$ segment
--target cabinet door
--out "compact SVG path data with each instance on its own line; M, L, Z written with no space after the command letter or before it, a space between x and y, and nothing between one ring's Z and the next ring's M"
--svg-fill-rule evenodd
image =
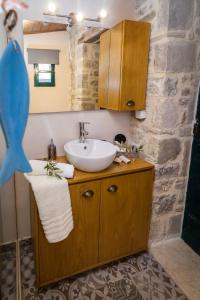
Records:
M148 69L149 51L150 29L150 24L143 22L128 21L124 21L124 33L122 66L121 89L121 97L120 110L141 110L145 109L146 95L147 75Z
M146 171L144 172L115 177L103 180L101 184L102 186L100 213L100 231L99 254L99 262L108 261L132 254L147 248L149 225L152 190L152 183L153 175L152 171Z
M39 226L39 271L39 282L41 286L48 283L87 269L92 266L97 264L98 260L98 245L99 223L99 214L100 192L100 184L98 181L88 183L78 184L70 186L70 190L74 223L74 229L64 241L53 244L48 243L45 237L41 224ZM89 192L85 194L88 190Z
M123 36L123 23L120 23L113 28L111 29L110 46L110 57L109 76L108 97L108 106L107 108L115 110L119 110L120 99L121 77L122 52Z
M109 76L109 72L110 52L110 30L109 30L101 34L100 41L100 48L99 67L99 93L99 101L98 103L99 107L103 107L103 108L108 106L108 90Z

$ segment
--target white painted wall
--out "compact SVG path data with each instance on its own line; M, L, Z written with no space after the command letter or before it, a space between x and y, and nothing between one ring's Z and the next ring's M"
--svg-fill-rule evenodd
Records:
M47 154L47 146L51 137L53 137L56 145L57 145L58 155L64 155L63 146L65 142L78 137L78 121L87 121L92 123L88 127L90 137L106 139L112 141L115 134L120 132L125 134L128 138L129 135L130 113L120 113L103 110L101 111L79 112L73 112L46 114L30 115L24 141L25 150L29 158L45 157ZM78 11L82 9L86 16L96 17L101 7L107 8L110 15L108 22L111 26L125 18L131 18L132 6L133 1L121 1L117 0L103 1L92 0L71 1L57 0L58 8L60 13L68 13L71 11ZM19 223L19 236L21 239L30 235L30 212L28 188L27 184L22 175L18 174L16 178L17 211ZM28 2L30 6L29 10L21 17L21 21L15 31L15 36L22 46L23 43L22 28L22 19L43 20L42 14L47 6L48 1L35 1L33 0ZM10 226L12 226L12 220L10 220Z

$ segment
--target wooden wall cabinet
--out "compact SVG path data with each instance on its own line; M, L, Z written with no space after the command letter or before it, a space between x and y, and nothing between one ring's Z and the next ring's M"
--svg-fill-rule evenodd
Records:
M153 174L153 166L146 162L140 160L136 163L123 166L113 166L104 172L94 173L86 173L77 171L75 178L69 181L69 185L71 197L74 222L74 229L64 241L53 244L48 243L44 234L38 213L33 193L31 190L32 204L32 229L38 286L42 286L69 276L88 270L92 268L106 263L138 252L147 249L152 194Z
M103 33L100 38L100 50L99 73L99 107L113 110L122 111L141 110L145 109L146 92L148 65L149 55L150 23L125 20L111 29Z

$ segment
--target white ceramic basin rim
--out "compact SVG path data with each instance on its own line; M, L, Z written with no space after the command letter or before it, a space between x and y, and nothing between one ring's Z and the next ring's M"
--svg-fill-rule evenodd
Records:
M109 142L95 139L86 139L84 144L78 140L74 140L69 142L64 145L64 148L68 161L72 164L78 169L89 172L95 172L100 171L108 167L113 161L115 157L118 148Z

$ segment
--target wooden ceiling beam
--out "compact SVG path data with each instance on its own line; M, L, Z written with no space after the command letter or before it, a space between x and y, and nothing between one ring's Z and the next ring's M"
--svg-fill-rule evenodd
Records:
M42 33L53 32L62 31L66 31L66 26L65 24L55 23L42 22L36 21L30 21L26 20L23 25L23 32L25 35L28 34L35 34Z

